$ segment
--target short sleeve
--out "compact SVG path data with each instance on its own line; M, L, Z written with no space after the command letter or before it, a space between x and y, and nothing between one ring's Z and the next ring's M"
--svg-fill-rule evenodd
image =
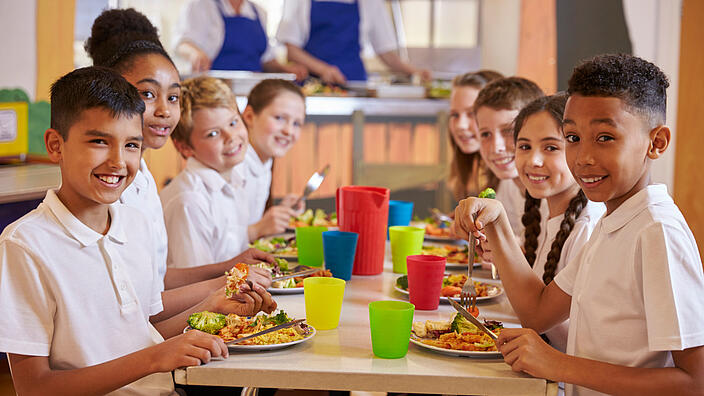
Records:
M211 0L190 0L182 9L176 26L173 44L174 48L186 41L194 44L204 51L211 60L215 59L219 53L223 44L225 35L224 24L216 2Z
M302 48L307 43L310 31L310 2L297 0L285 0L281 21L278 28L276 37L279 42L283 44L290 44Z
M554 279L554 281L559 288L568 295L572 296L574 291L577 275L579 271L580 265L586 250L583 246L572 260L568 261L564 269L558 272Z
M381 0L362 0L361 6L366 8L362 10L362 14L365 19L365 25L368 30L368 39L374 50L378 54L382 54L391 51L397 50L398 46L394 29L390 16L383 1Z
M37 262L29 252L28 248L18 242L5 240L0 243L0 317L5 319L0 327L0 351L18 354L38 356L49 356L54 326L53 320L56 309L56 305Z
M649 349L655 351L681 350L697 346L704 345L704 323L701 319L701 311L704 306L704 275L702 271L702 264L693 236L678 226L669 224L655 223L642 231L636 249L636 278L641 273L642 288L644 306L646 319Z
M167 262L169 266L183 268L207 264L215 262L209 246L214 239L212 232L212 225L214 220L210 218L210 213L203 203L208 201L194 193L180 193L164 206L164 213L168 239L168 255Z

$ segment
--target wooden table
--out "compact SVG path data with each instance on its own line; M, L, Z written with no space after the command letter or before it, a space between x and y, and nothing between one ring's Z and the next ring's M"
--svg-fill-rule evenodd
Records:
M405 296L392 288L398 274L391 273L391 262L387 259L384 273L374 276L355 276L347 282L339 327L333 330L319 331L311 340L289 348L276 351L252 353L231 353L229 358L201 366L175 370L175 383L189 385L236 386L320 390L343 390L456 394L499 395L557 395L557 384L515 372L500 359L476 359L442 355L411 344L407 356L400 359L384 359L375 357L372 352L368 316L368 303L377 300L406 300ZM481 315L487 318L516 323L517 319L505 295L480 304ZM293 317L305 317L303 294L275 296L279 306ZM415 320L446 319L455 311L448 304L441 304L437 311L416 311ZM487 276L486 272L475 271L475 280L481 275Z

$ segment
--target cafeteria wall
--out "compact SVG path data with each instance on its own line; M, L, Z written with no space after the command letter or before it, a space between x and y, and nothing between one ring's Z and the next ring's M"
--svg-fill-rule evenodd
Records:
M27 0L25 1L0 1L0 51L2 52L0 66L0 88L22 88L33 101L35 97L36 75L36 0Z

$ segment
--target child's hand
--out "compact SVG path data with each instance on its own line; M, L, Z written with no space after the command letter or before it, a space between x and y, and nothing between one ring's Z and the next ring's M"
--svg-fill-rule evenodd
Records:
M274 257L273 255L254 248L249 248L237 256L230 260L231 264L228 269L236 264L241 262L249 265L256 264L263 262L274 263Z
M149 349L153 352L153 356L150 360L152 363L154 372L168 372L180 367L191 366L197 366L204 363L208 363L212 357L228 358L228 349L224 342L220 337L195 330L193 330L168 339Z
M533 329L521 328L516 329L504 328L501 332L496 342L498 350L503 354L505 362L511 366L513 371L526 373L535 377L544 378L557 381L560 376L559 372L560 368L565 366L562 362L566 355L549 346Z
M306 207L305 200L302 199L299 201L300 196L293 194L289 194L281 199L280 205L292 208L297 216L303 213Z
M224 291L224 287L214 291L205 301L206 310L227 314L232 313L242 316L252 316L261 311L268 313L272 312L276 309L277 305L270 294L260 285L253 283L250 285L244 285L240 288L240 292L234 295L230 299L226 298Z
M261 268L250 266L249 267L248 279L254 283L259 285L263 287L263 288L267 288L271 286L272 280L271 271Z
M270 208L265 212L261 220L255 224L257 230L255 239L263 236L282 233L284 232L289 224L291 217L295 216L294 210L286 206L278 205Z
M455 220L452 226L453 228L452 232L460 238L467 240L469 239L469 234L474 233L476 237L482 234L476 231L481 231L487 225L495 222L500 218L501 214L504 210L500 202L494 199L483 199L471 197L461 201L455 210ZM474 221L471 220L475 217Z

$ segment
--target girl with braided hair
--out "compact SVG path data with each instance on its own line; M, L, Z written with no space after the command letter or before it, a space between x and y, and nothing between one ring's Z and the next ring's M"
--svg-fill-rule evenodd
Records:
M561 129L561 122L567 97L563 93L536 99L522 109L514 121L514 138L516 142L516 155L515 159L519 177L526 189L525 211L522 220L525 227L524 240L524 247L526 259L538 276L542 278L546 285L552 281L557 272L563 268L587 241L594 227L605 211L604 204L589 202L568 168L565 156L565 141ZM564 352L566 347L568 324L564 322L545 333L554 347ZM546 200L549 210L548 218L541 218L539 208L541 199Z

